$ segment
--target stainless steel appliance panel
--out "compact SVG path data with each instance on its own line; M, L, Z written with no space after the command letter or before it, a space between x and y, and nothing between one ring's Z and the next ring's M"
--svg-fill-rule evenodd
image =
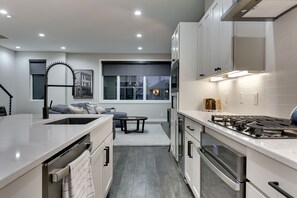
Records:
M91 144L89 135L88 135L81 138L63 150L44 162L43 165L42 171L43 183L43 198L61 198L62 196L62 177L67 175L68 173L69 175L69 166L67 171L67 165L81 155L85 150L89 148Z
M177 60L174 64L171 69L171 92L174 93L178 92L179 90L179 61Z
M206 198L245 198L246 167L246 157L233 149L227 146L215 138L204 132L203 132L201 136L201 147L198 151L200 155L201 159L201 197Z

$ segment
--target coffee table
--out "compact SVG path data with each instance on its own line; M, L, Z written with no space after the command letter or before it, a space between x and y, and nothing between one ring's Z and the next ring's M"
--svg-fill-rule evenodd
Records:
M119 120L121 124L121 130L124 131L126 132L124 133L137 132L142 132L143 134L144 130L145 120L149 119L148 118L143 116L128 116L124 117L116 118L116 120ZM134 130L127 130L127 122L129 121L137 121L137 128ZM139 131L139 124L141 120L142 122L142 129L143 130Z

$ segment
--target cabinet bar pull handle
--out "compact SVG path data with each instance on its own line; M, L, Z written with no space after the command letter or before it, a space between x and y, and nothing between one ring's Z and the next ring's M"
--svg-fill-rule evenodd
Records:
M191 126L186 126L190 131L194 131L195 130L190 127Z
M295 198L289 194L281 188L279 186L279 182L275 181L272 181L268 182L269 185L277 191L287 198Z
M190 141L188 141L188 154L189 158L193 158L191 151L191 145L194 144Z
M109 162L109 154L110 148L108 146L104 149L106 152L106 161L104 165L104 166L108 166Z
M205 74L200 74L200 77L203 77L204 75Z

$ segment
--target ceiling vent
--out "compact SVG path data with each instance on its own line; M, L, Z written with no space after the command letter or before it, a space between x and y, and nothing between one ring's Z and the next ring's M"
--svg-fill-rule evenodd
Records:
M8 38L1 35L0 34L0 39L8 39Z

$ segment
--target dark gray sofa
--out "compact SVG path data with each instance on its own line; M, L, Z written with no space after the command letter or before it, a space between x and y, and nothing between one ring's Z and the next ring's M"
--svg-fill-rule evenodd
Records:
M106 114L112 114L115 125L115 127L120 127L120 121L118 120L116 120L116 118L128 116L126 112L117 112L115 108L106 108L99 113ZM58 104L50 107L49 112L51 114L73 114L73 113L69 107L68 105ZM71 106L82 108L84 109L86 113L93 114L95 113L94 110L90 109L90 107L87 102L82 102L84 103L79 103L71 104ZM97 111L96 113L98 113Z

